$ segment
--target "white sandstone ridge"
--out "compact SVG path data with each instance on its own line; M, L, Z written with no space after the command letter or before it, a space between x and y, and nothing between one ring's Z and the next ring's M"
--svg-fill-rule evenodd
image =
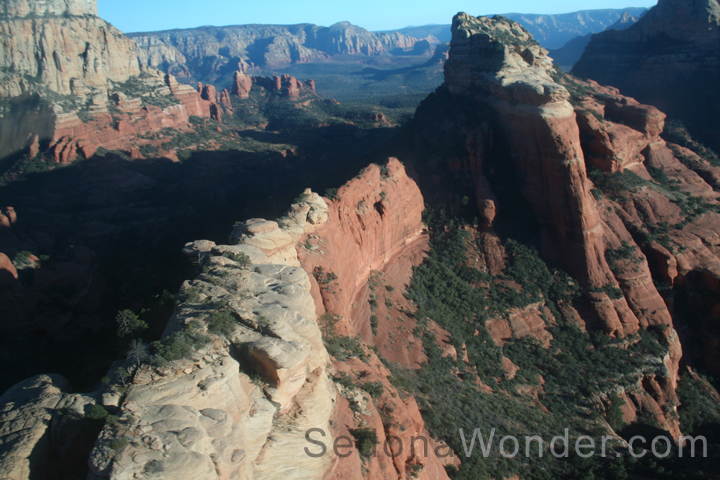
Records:
M230 244L243 244L256 247L274 261L289 265L300 266L297 254L296 243L300 238L328 220L328 206L319 194L306 189L283 217L276 222L262 219L253 219L236 224L230 238Z
M12 480L39 479L49 478L50 471L61 474L66 471L66 467L73 464L73 456L86 436L87 424L81 423L87 408L95 404L95 400L89 396L68 393L71 387L65 378L59 375L38 375L14 386L0 397L0 478ZM59 437L72 439L74 443L55 441Z
M523 115L539 114L544 117L568 117L574 114L567 90L552 79L549 72L554 70L552 59L547 56L548 52L533 39L532 35L515 22L501 17L492 18L478 17L463 13L453 18L453 34L451 55L445 66L446 84L452 94L481 94L492 102L496 108L513 106L516 114Z
M135 369L129 361L117 362L110 371L112 381L89 394L69 394L69 382L59 375L40 375L19 383L0 397L0 478L18 480L45 478L50 471L64 478L89 464L88 480L171 479L211 480L322 479L334 458L331 452L317 459L304 454L306 430L321 427L332 442L330 423L336 397L335 387L325 371L329 361L316 320L315 304L310 292L310 279L290 251L295 247L273 239L299 238L300 232L310 232L327 220L327 204L308 189L280 222L265 222L266 227L242 234L230 245L217 245L205 240L189 243L183 251L204 266L198 278L183 283L176 308L163 336L164 345L183 344L187 350L178 360L161 363L156 359ZM90 415L102 405L120 418L103 426ZM223 333L211 327L213 316L221 314L229 320ZM130 379L121 379L121 371L133 372ZM243 225L259 225L266 221L252 220Z
M203 271L196 279L185 282L180 291L180 299L163 336L167 344L176 335L207 335L211 316L223 311L233 317L231 333L211 336L214 341L186 358L161 367L144 365L139 368L120 405L119 422L104 428L90 457L91 477L117 480L155 478L203 480L228 479L321 479L333 459L331 454L314 459L305 454L305 432L311 428L321 428L329 433L336 392L325 370L329 361L316 320L315 304L310 292L310 280L306 272L298 266L292 238L300 231L309 231L327 219L327 206L317 194L306 191L304 201L291 207L283 230L277 223L257 220L245 222L246 232L235 239L245 244L217 245L206 240L189 243L183 251L203 265Z

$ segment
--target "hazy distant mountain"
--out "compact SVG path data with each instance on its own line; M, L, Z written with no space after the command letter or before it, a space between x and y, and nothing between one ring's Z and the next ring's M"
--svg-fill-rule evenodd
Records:
M560 48L573 38L589 34L602 32L617 22L626 12L630 15L639 18L646 12L647 8L628 8L622 9L587 10L564 14L552 15L521 14L515 13L502 15L523 25L545 48L552 49Z
M525 27L546 49L558 49L574 38L603 31L620 20L625 12L634 17L639 18L646 12L646 8L633 8L622 9L587 10L555 15L510 13L501 15L516 21ZM395 31L403 34L420 38L432 35L442 42L451 41L450 24L440 25L434 25L410 26Z
M406 35L418 38L424 38L431 35L438 39L441 42L451 42L451 24L427 24L429 25L417 26L409 26L401 29L378 32L376 33L384 33L397 32Z
M259 66L274 66L295 63L310 63L325 62L336 56L368 57L401 54L432 54L428 42L396 32L384 33L374 33L346 22L340 22L327 28L310 24L288 25L241 25L218 27L213 26L155 32L132 33L127 35L136 43L140 65L154 67L181 77L192 77L206 81L214 81L218 75L236 72L240 61Z
M562 47L558 49L550 49L549 54L555 61L559 65L563 67L570 67L579 61L586 47L595 33L590 33L585 35L573 38ZM626 11L617 22L606 29L609 30L624 30L635 24L639 19Z
M641 20L626 30L605 32L593 36L582 57L574 66L573 71L576 75L619 88L623 94L632 96L643 102L657 106L670 116L681 119L692 129L696 129L713 148L720 147L720 93L717 87L720 82L720 2L716 0L660 0Z

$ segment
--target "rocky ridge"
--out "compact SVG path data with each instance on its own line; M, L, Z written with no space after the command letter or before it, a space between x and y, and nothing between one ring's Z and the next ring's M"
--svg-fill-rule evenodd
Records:
M460 174L474 195L484 228L489 230L506 211L493 190L498 188L495 156L512 159L522 193L540 226L540 247L545 257L562 265L584 287L586 303L573 313L563 307L563 313L590 330L600 328L610 335L627 336L648 328L662 332L668 349L664 371L649 374L655 379L638 381L637 401L626 400L638 410L647 408L667 430L678 434L681 428L672 412L677 405L675 390L682 351L677 333L673 329L672 302L659 295L651 273L667 270L666 262L684 264L683 273L673 278L676 286L713 269L719 259L704 246L687 236L690 231L709 240L707 226L718 221L716 191L700 177L711 178L713 166L706 162L689 172L661 137L665 116L658 110L621 95L619 91L577 81L555 70L547 53L520 25L503 18L487 19L461 14L454 19L450 57L445 66L446 84L437 95L443 97L417 110L415 141L418 155L433 166L435 181ZM548 343L543 319L528 310L488 324L496 344L514 336L534 335L540 343ZM648 241L638 232L651 231L664 224L689 223L683 230L670 228L671 260L661 260L657 241ZM645 186L615 197L604 179L612 175L638 175ZM682 199L654 185L660 168L672 176ZM679 207L690 195L709 205L700 219ZM626 244L645 255L627 263L612 256ZM503 271L496 259L504 256L492 249L477 254L486 258L488 271ZM460 205L460 197L443 200L451 212ZM490 230L485 245L497 245Z
M398 161L392 158L385 167L372 166L340 190L345 199L327 200L307 189L279 221L253 219L236 224L227 246L203 240L188 244L182 252L203 267L199 277L182 284L175 310L162 338L167 350L155 350L173 360L156 360L137 366L130 361L117 362L109 372L110 382L94 392L78 397L75 416L67 420L76 427L90 418L90 409L98 403L118 417L102 429L90 454L90 478L156 478L157 473L172 478L277 478L278 474L292 478L364 478L368 474L384 478L404 478L407 470L422 479L447 478L441 461L434 452L439 449L449 456L448 448L428 435L414 399L402 396L388 380L390 373L371 349L362 345L360 357L330 357L323 342L335 337L352 339L352 323L347 323L348 333L322 334L316 319L322 314L329 295L316 267L345 259L345 267L337 269L343 290L348 289L332 307L335 312L350 310L353 297L376 269L383 269L415 245L422 245L420 214L423 198ZM3 414L27 426L26 412L44 409L45 415L34 420L33 436L18 436L8 429L2 454L11 468L46 468L53 452L66 438L61 435L45 441L47 429L67 410L56 401L68 387L63 377L38 376L10 389L0 401ZM319 427L328 435L322 439L328 446L337 435L353 439L352 429L375 428L379 439L378 456L367 458L353 448L350 457L333 457L332 450L317 459L304 454L306 430ZM420 458L405 452L383 453L386 436L395 435L408 445L410 437L423 435L431 441L429 456ZM384 392L377 400L361 389L332 379L364 370L363 379L383 384ZM359 198L374 200L377 206L360 217L351 215ZM168 352L182 343L190 346L182 358L170 357ZM215 324L218 314L232 318L220 334ZM391 424L384 420L388 412L393 412ZM371 184L382 185L383 196ZM87 444L92 432L81 437ZM359 253L360 262L350 260Z
M330 431L329 423L334 401L334 388L326 373L327 355L317 323L308 274L291 262L268 256L252 245L216 245L202 240L186 246L186 253L204 265L203 274L182 286L179 302L164 334L166 344L195 338L195 347L184 359L135 367L125 362L109 373L117 384L89 394L86 404L99 403L116 412L118 419L104 427L90 456L91 478L151 478L160 471L169 478L276 478L279 471L290 478L321 478L333 455L315 459L301 453L306 444L303 433L311 427ZM45 434L51 422L57 421L62 407L47 394L36 394L39 385L50 393L68 388L64 379L39 376L10 389L1 399L5 415L26 423L25 412L45 408L45 417L37 417L34 436L21 435L19 444L7 441L14 437L13 423L5 423L4 469L27 468L29 458L34 468L46 468L51 448ZM223 335L208 336L209 318L220 310L232 318ZM133 372L127 390L120 388L119 372ZM80 405L78 422L89 415ZM318 196L317 209L328 209ZM278 458L293 459L283 467ZM45 443L42 451L37 448L41 439Z
M384 33L373 33L344 21L328 27L306 24L285 26L275 25L247 25L220 27L203 27L192 29L182 29L159 32L135 33L127 35L136 42L138 59L141 65L157 68L178 76L210 77L217 74L232 73L238 62L246 62L251 66L270 66L292 63L323 62L335 55L370 56L384 55L411 50L420 39L394 32Z
M720 74L717 47L720 37L720 6L716 0L662 0L636 24L627 30L603 32L594 36L573 71L576 75L619 88L622 93L635 97L642 102L654 105L673 117L681 118L714 145L718 145L720 121L714 108L718 100L716 85Z

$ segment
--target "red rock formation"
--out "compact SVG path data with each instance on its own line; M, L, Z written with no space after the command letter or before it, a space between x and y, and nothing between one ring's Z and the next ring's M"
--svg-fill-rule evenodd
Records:
M302 87L302 83L298 82L294 77L287 75L283 75L281 78L282 89L281 90L283 95L287 96L290 98L296 98L299 96L299 92Z
M207 100L211 102L215 102L217 95L215 87L212 85L208 84L202 86L201 95L201 99Z
M165 83L179 103L162 109L151 105L143 107L138 99L129 99L120 93L114 96L116 104L121 114L100 113L92 116L92 120L86 123L73 114L62 116L56 120L55 131L50 143L50 148L56 162L64 164L72 162L79 155L85 158L91 157L99 147L129 151L139 140L138 136L159 131L164 128L187 128L190 116L210 117L211 102L202 99L197 91L190 86L178 84L174 77L165 75Z
M335 295L323 290L322 297L323 309L347 319L353 318L351 306L373 270L380 271L393 258L417 242L426 241L421 216L424 204L419 188L407 175L403 166L397 159L389 159L385 175L377 165L372 164L356 179L339 189L336 200L329 202L329 221L312 234L322 238L322 255L312 255L301 252L301 261L305 269L311 274L316 267L322 267L327 271L332 271L339 277Z
M355 479L372 478L392 480L402 480L409 477L408 467L414 464L421 464L422 468L417 478L421 480L443 480L448 478L444 465L459 465L460 461L454 452L443 444L436 442L427 432L415 398L411 396L403 398L389 381L391 373L374 355L367 364L357 359L335 363L338 372L356 378L362 378L362 382L380 382L385 392L378 398L372 398L367 394L344 390L337 402L333 433L335 437L346 436L352 439L349 428L357 428L358 416L366 421L364 428L374 429L379 441L375 457L363 460L354 447L347 458L336 457L324 479ZM390 412L391 422L384 421L381 412Z
M13 281L18 279L17 270L12 262L4 253L0 252L0 287L4 288L13 283Z
M210 108L210 117L218 122L222 122L222 111L219 105L215 103L211 103Z
M472 114L459 106L435 104L428 112L418 111L421 126L417 140L423 145L423 137L452 132L448 143L430 143L433 152L448 152L427 159L430 163L444 160L454 174L466 177L475 188L477 205L486 226L491 226L496 211L502 212L484 174L489 151L498 152L498 141L502 143L502 155L511 158L525 198L540 224L543 255L560 263L583 285L585 303L576 310L568 305L559 307L566 320L588 330L601 329L611 335L625 336L652 327L663 334L669 353L663 360L668 374L646 375L638 386L636 408L648 410L674 435L681 431L675 416L665 414L677 404L676 389L678 368L682 350L668 308L654 285L648 261L640 254L608 263L605 252L635 245L634 233L650 225L677 225L686 218L681 209L657 188L643 188L618 203L590 194L594 186L587 176L585 159L609 173L627 168L648 182L653 180L644 165L672 172L678 189L716 204L716 194L700 177L677 161L660 137L665 117L662 112L620 95L616 90L568 79L568 88L585 93L573 109L568 91L552 78L559 78L545 52L521 27L506 19L475 18L461 13L453 21L453 48L445 67L447 92L436 97L452 104L454 96L464 103L473 98ZM649 259L660 263L666 277L681 281L685 271L695 283L701 263L703 272L715 267L717 259L705 245L720 245L710 229L695 222L669 234L687 253L679 256L651 242ZM525 310L504 318L489 320L487 327L497 343L529 334L548 346L544 318ZM720 225L711 212L702 217L708 225ZM462 155L451 153L463 140L466 148ZM608 296L608 287L622 293L622 297ZM710 166L703 165L703 178L710 177ZM695 228L704 240L689 238ZM498 255L479 252L475 256L493 258ZM450 200L450 212L459 199Z
M145 158L144 157L140 151L139 147L136 145L132 145L130 151L130 156L131 160L141 159Z
M231 93L243 99L249 98L249 93L252 87L253 83L253 78L246 75L243 71L235 72Z
M220 95L219 103L223 105L226 108L231 108L232 106L228 90L224 88Z
M291 98L297 98L301 90L307 86L314 95L315 93L315 82L312 80L308 80L304 83L289 75L265 77L252 77L252 83L268 91L280 91L282 95ZM233 87L233 93L246 91L249 92L251 84L243 87L239 84L244 81L243 85L247 84L248 80L243 74L237 72L235 78L235 83ZM245 96L238 94L242 98L248 98Z
M402 294L403 287L409 283L413 266L421 262L427 250L427 239L421 219L424 203L419 188L407 175L403 166L397 159L390 159L383 169L374 164L365 169L359 176L338 190L336 199L328 202L328 220L309 234L306 242L314 248L298 248L298 256L304 269L311 275L319 268L338 277L330 286L321 285L312 277L312 293L319 313L324 311L342 317L337 326L338 334L355 336L359 333L370 346L374 343L369 321L370 315L368 308L369 278L383 275L383 282L394 285L395 291L386 295L395 303L410 308ZM356 376L361 373L363 381L379 381L386 392L379 398L372 399L366 395L344 391L338 402L335 416L336 436L349 435L348 428L359 428L358 419L362 418L368 427L376 430L380 443L378 457L362 461L356 451L349 457L336 459L325 478L365 478L404 479L408 465L419 463L424 465L418 479L447 479L443 465L458 461L446 447L440 448L426 430L416 402L412 397L403 399L388 380L390 373L372 352L368 352L370 358L367 364L355 359L334 363L337 371ZM383 322L377 340L383 355L412 368L418 368L425 358L420 341L408 349L410 336L393 347L388 341L388 329L397 324L400 309L393 309L393 314L381 308L377 313L394 318ZM422 441L418 444L415 457L411 456L410 439L419 435L429 440L428 455L421 451ZM387 446L394 456L385 454L382 447L389 435L398 437L405 447L400 453L396 442ZM380 410L392 412L393 422L383 422ZM364 468L370 473L363 475Z
M313 94L316 94L316 84L314 80L310 79L309 79L304 82Z

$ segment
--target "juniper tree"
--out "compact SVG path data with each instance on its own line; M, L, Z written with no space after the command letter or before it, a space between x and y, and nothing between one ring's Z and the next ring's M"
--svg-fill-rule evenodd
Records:
M119 337L124 337L140 330L144 330L148 328L148 324L139 318L138 315L131 311L126 309L119 312L116 317L116 321L118 325L117 333Z

